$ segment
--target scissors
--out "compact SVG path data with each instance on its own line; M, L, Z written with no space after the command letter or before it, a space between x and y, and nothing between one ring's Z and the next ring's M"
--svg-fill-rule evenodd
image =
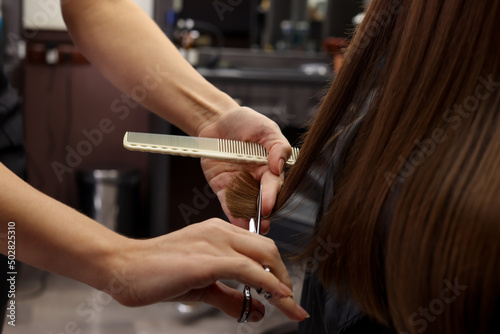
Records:
M240 318L239 317L238 322L242 323L246 323L248 321L250 313L252 302L251 288L248 286L244 286L243 291L244 298L242 310ZM249 231L253 233L260 234L262 210L262 185L260 186L258 201L257 223L254 218L250 219L249 227ZM261 288L257 290L257 294L262 294L267 299L272 298L272 294L267 292ZM264 266L264 269L269 272L271 272L269 268Z

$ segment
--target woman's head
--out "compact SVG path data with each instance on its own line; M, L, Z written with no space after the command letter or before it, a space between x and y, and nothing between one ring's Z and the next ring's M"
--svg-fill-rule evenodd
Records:
M282 207L300 185L306 174L340 129L346 129L363 113L364 118L356 137L342 160L343 164L329 209L323 214L316 231L319 235L330 236L339 246L329 259L320 263L318 274L325 286L332 284L355 298L366 313L380 322L413 333L456 333L485 332L494 319L493 312L499 315L500 275L500 38L498 30L500 19L500 2L481 0L434 0L424 1L374 0L348 48L344 65L331 87L305 139L298 162L290 171L278 200L278 207ZM318 245L314 239L304 253L304 258L311 256Z

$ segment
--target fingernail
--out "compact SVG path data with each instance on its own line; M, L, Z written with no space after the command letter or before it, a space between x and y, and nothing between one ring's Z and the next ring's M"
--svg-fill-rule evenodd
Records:
M289 297L293 297L293 291L287 286L283 283L280 283L281 292L283 296Z
M309 318L310 318L310 316L306 310L305 312L305 308L304 310L300 305L296 304L296 306L297 310L301 317L306 319Z
M284 171L283 170L285 164L285 160L284 159L280 159L279 164L279 172L280 174Z

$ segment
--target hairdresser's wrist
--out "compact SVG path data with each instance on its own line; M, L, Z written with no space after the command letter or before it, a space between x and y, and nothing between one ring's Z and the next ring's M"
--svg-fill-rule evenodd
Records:
M90 285L108 294L120 303L124 305L131 306L136 302L137 296L131 296L132 287L136 284L135 281L137 277L134 269L138 269L140 263L136 260L141 241L121 236L116 234L112 250L108 252L107 256L96 264L96 268L101 274L97 277L95 283Z
M194 132L196 136L202 136L207 131L203 131L207 128L220 128L224 127L224 124L218 124L223 121L224 115L236 112L241 108L236 101L235 101L226 94L220 91L221 95L214 102L208 103L204 106L200 107L197 117L198 121ZM222 135L218 135L218 137L222 137Z

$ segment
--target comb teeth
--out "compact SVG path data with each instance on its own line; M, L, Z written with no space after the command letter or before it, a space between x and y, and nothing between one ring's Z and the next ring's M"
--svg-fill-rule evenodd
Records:
M267 158L268 153L264 147L260 145L255 143L245 142L230 140L223 139L219 139L219 151L226 153L231 153L248 156L256 156L260 157Z
M252 156L266 158L268 157L268 153L266 149L262 146L256 143L248 142L234 141L236 140L219 139L219 152L230 153L247 156ZM299 148L293 147L291 156L286 163L287 165L291 165L295 164L299 154Z
M290 157L287 162L288 165L294 165L298 157L300 149L295 147L292 147L292 153Z

